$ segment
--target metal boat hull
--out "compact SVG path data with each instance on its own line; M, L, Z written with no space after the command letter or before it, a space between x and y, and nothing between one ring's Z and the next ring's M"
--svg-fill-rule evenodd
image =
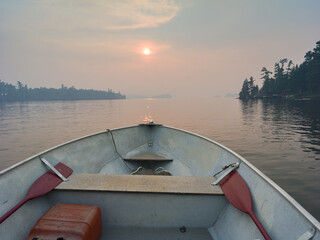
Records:
M136 169L140 166L153 169L161 167L173 175L187 178L191 176L198 177L208 177L221 170L223 166L240 161L239 173L245 180L251 192L254 211L272 239L320 239L320 223L314 218L283 190L242 157L223 146L211 140L195 134L174 128L158 125L140 125L112 130L114 142L111 135L108 131L95 134L71 141L36 155L0 172L0 215L4 214L24 197L32 183L41 175L48 170L38 157L43 157L53 164L62 162L72 168L75 174L108 175L126 175L129 181L136 176L129 175L131 169ZM222 194L209 194L193 192L171 192L157 190L148 185L145 191L134 191L134 187L113 190L109 189L98 189L99 182L92 180L92 189L81 188L77 189L65 188L57 189L42 197L30 201L0 225L0 233L1 239L25 239L37 219L54 204L59 202L94 205L100 206L102 212L103 232L101 239L208 239L264 239L249 216L233 207ZM129 159L145 153L158 155L171 161L163 162L157 161L152 162L133 161L124 163L121 158ZM171 176L155 176L158 186L165 185L161 179ZM121 157L115 152L115 144L117 150Z

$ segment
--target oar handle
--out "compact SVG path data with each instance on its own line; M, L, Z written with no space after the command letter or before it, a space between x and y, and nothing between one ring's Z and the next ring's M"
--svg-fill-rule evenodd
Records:
M0 225L3 222L18 209L25 203L30 199L28 198L26 198L24 199L16 205L13 208L0 218Z
M256 225L263 236L266 240L272 240L262 225L256 216L252 211L251 213L249 213L250 216Z

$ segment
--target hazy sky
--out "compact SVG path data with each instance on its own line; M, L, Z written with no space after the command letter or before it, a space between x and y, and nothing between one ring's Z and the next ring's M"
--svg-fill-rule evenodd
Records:
M316 41L320 40L320 0L241 0L158 1L134 0L115 1L69 0L0 0L0 80L14 84L19 80L31 87L45 86L58 88L62 84L79 88L112 89L129 95L133 94L154 95L168 93L178 97L194 97L224 95L228 93L238 93L245 78L253 76L261 86L260 71L263 66L273 70L274 63L284 57L291 59L296 63L301 63L306 52L314 48ZM150 54L143 54L149 48Z

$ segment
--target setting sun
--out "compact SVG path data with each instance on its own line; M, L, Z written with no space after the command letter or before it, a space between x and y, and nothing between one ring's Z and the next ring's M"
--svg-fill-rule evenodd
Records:
M149 49L144 49L143 53L146 55L149 55L151 53Z

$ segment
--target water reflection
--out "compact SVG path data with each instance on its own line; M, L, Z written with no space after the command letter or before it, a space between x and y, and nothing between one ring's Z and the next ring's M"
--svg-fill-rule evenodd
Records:
M320 219L320 210L318 206L318 200L320 197L320 126L320 113L319 102L311 101L293 101L273 99L269 100L240 101L244 131L245 131L248 145L245 148L247 152L242 155L265 173L273 180L282 187L318 219Z
M244 125L249 125L252 127L260 123L261 137L267 141L264 142L276 142L281 143L285 141L289 141L299 142L301 147L304 152L312 152L318 157L314 157L314 160L320 160L320 134L320 114L319 101L299 101L275 99L269 99L267 100L251 100L241 101L241 106L243 122Z
M146 124L152 121L153 123L153 118L150 111L151 109L150 110L150 105L147 105L146 107L146 111L144 115L142 117L142 121L145 125ZM151 99L147 99L148 101Z

